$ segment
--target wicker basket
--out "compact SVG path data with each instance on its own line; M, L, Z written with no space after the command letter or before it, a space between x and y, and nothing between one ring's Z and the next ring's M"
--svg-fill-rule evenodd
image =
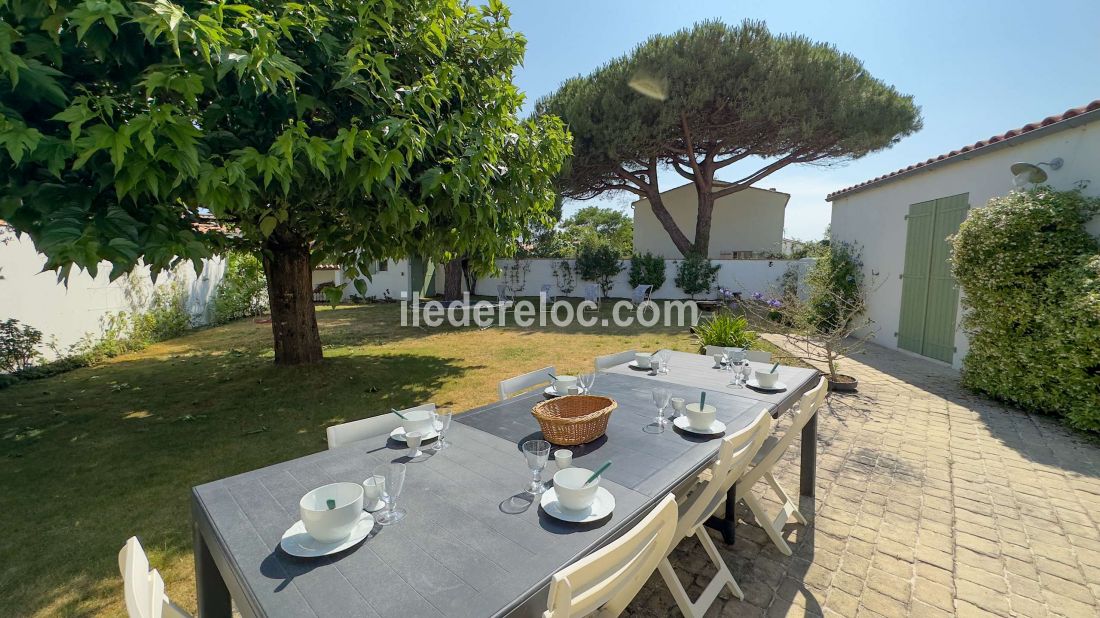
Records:
M610 415L617 406L617 402L607 397L587 395L569 395L547 400L536 404L532 410L532 414L538 421L545 439L552 444L563 446L579 445L593 441L605 434Z

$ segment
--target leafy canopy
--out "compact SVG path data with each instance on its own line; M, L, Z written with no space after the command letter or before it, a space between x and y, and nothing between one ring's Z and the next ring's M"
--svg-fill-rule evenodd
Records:
M412 254L440 258L461 252L487 262L511 249L510 239L554 204L552 181L569 149L569 138L557 118L516 119L524 97L511 83L513 68L522 60L525 39L508 28L509 11L497 0L475 7L456 0L321 0L299 3L270 0L197 0L130 2L115 0L0 0L0 216L30 236L64 277L73 265L95 272L99 260L111 261L115 278L143 259L156 273L183 259L206 258L224 239L194 224L207 211L239 233L238 244L255 251L275 232L311 241L315 258L335 259L349 266L353 277L374 260Z

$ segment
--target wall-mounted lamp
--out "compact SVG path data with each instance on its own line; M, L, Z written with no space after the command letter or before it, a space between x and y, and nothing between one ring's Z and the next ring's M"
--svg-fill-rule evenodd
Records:
M1011 172L1014 177L1014 184L1018 187L1022 187L1028 184L1034 184L1041 183L1047 180L1048 176L1046 172L1039 167L1043 165L1047 166L1052 170L1057 170L1061 168L1064 162L1062 158L1058 157L1048 162L1041 162L1037 164L1022 162L1013 163L1010 168Z

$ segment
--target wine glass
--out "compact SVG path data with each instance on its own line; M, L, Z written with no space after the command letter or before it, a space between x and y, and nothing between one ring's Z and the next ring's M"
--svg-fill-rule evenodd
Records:
M532 475L532 479L526 490L529 493L536 495L542 494L546 490L546 486L541 479L541 475L543 470L547 464L550 450L550 444L544 440L530 440L523 443L522 448Z
M655 422L647 427L646 431L650 433L661 433L665 431L667 422L664 416L664 410L668 407L670 400L670 394L668 390L664 388L654 388L652 391L653 402L657 409L657 416Z
M403 488L406 472L406 467L404 463L393 462L379 466L374 470L374 475L383 477L384 483L382 496L386 506L384 511L374 518L382 525L389 525L397 522L405 517L406 511L397 506L397 500Z
M669 374L669 365L672 353L671 350L663 349L658 353L659 361L659 365L658 374Z
M587 374L582 374L578 375L578 384L580 385L583 394L587 395L594 384L596 377L596 373L591 373Z
M433 413L433 425L435 429L439 434L438 438L432 448L436 452L452 446L445 440L445 433L448 429L451 423L453 416L452 411L448 408L437 408Z

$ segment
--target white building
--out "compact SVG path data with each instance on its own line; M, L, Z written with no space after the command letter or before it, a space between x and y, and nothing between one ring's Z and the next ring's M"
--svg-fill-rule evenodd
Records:
M869 312L878 329L872 341L889 348L901 349L959 366L969 347L959 325L960 311L959 294L950 275L948 236L956 231L970 208L982 207L992 198L1005 195L1014 188L1015 178L1009 167L1018 162L1038 164L1048 176L1047 184L1066 191L1083 185L1086 195L1100 195L1100 99L1086 105L836 192L826 197L832 204L832 239L862 245L865 276L875 282L869 298ZM1100 217L1090 223L1089 230L1100 237Z
M762 253L781 251L785 211L790 195L778 191L752 187L718 199L714 205L708 258L725 259L758 257ZM647 252L670 259L683 257L654 213L648 199L634 201L634 230L633 245L635 253L643 254ZM698 199L694 185L690 183L661 192L663 203L677 225L689 240L693 240L696 226ZM725 184L716 180L716 187Z

